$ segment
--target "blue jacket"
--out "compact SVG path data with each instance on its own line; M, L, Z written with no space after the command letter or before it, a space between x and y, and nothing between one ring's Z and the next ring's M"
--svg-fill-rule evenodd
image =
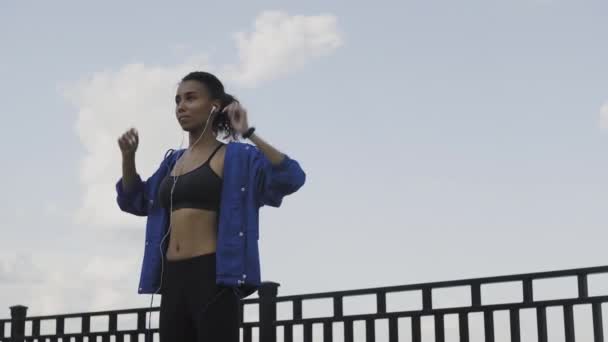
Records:
M272 165L258 148L247 143L229 142L226 147L224 163L222 191L218 222L218 230L216 254L216 284L236 288L243 298L256 291L261 281L258 244L259 234L259 208L265 205L276 207L281 205L283 197L296 191L304 184L306 176L298 162L286 156L278 165ZM161 207L157 200L158 189L161 181L172 169L176 161L186 149L175 150L169 150L156 172L144 182L138 174L135 183L127 193L122 186L122 178L116 183L117 203L121 210L139 216L147 216L144 251L138 293L142 294L163 293L159 290L161 271L161 264L164 260L168 244L169 236L163 241L162 254L160 248L161 241L169 226L169 211Z

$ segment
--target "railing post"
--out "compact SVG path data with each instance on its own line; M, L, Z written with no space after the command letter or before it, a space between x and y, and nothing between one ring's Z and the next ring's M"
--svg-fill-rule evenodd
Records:
M275 324L277 316L276 311L276 300L278 292L279 283L271 282L262 282L258 291L260 302L259 310L260 324L260 341L269 342L276 342L276 326Z
M10 307L11 313L11 342L24 342L25 338L25 323L27 310L27 306L18 305Z

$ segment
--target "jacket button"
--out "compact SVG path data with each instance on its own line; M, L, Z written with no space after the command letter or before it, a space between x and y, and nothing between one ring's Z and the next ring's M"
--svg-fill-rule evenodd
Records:
M239 236L243 237L242 236L244 235L243 232L239 232Z
M245 191L245 187L241 187L241 191L244 192Z
M146 246L149 245L149 241L146 241L145 245L146 243Z
M246 274L243 274L243 278L246 278Z

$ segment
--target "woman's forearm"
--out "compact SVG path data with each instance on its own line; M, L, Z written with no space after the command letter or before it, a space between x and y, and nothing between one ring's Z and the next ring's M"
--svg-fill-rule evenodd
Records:
M131 189L135 182L137 178L137 173L135 163L135 156L127 156L123 155L122 162L122 185L125 192L127 192Z
M260 150L273 165L278 165L283 159L286 156L271 145L258 136L257 134L253 133L249 138Z

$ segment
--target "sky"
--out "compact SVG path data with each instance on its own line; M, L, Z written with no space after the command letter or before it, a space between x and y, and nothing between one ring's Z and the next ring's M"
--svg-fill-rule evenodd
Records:
M605 265L608 234L608 44L608 2L566 0L354 1L146 2L0 1L0 144L4 146L0 206L4 235L0 241L0 309L9 318L9 305L27 305L29 315L121 309L150 306L150 295L137 295L146 220L121 212L116 204L114 185L122 173L117 137L132 126L141 134L136 168L143 177L151 175L167 149L180 147L183 135L174 117L173 97L179 79L194 69L214 72L243 103L259 136L301 163L308 182L279 207L261 209L260 241L262 280L280 282L279 295L342 290ZM591 283L593 293L608 289L608 277L597 276ZM567 291L571 284L558 283L542 288L547 295Z

